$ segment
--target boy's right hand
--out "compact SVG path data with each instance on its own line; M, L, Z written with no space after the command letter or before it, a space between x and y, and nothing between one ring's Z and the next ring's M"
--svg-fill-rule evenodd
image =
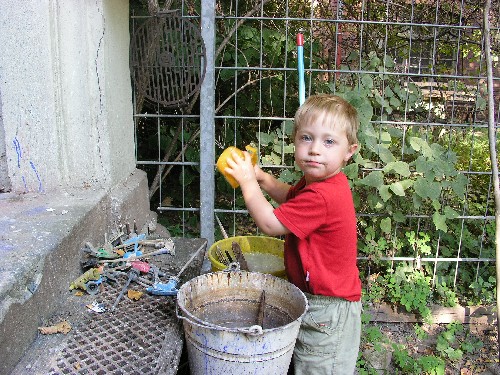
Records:
M233 177L237 182L240 186L249 182L249 181L256 180L256 174L251 172L254 171L251 156L247 151L242 152L243 158L236 152L232 150L231 154L231 158L227 158L227 167L225 168L225 172Z

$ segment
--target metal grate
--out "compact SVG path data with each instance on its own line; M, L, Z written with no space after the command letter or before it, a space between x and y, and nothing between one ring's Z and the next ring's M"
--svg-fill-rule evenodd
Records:
M175 374L178 365L177 360L180 356L182 349L182 328L175 314L175 299L171 297L160 297L144 294L139 301L133 301L125 297L119 303L116 310L92 314L68 334L66 342L54 362L56 363L50 370L49 374L139 374L144 375L149 374L168 373ZM107 307L111 306L120 292L126 278L122 278L114 287L107 285L99 299L105 300ZM178 333L172 336L172 332Z
M188 104L189 98L198 91L203 80L205 72L205 47L198 27L187 19L180 17L176 11L152 17L144 21L134 32L131 43L131 62L132 76L136 93L136 103L140 110L144 99L168 107L182 107Z

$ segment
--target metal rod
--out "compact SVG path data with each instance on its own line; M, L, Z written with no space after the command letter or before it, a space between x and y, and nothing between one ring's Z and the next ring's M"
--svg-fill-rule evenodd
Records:
M302 33L298 33L296 38L297 48L297 66L299 82L299 105L303 104L305 100L305 92L304 69L304 58L303 51L304 37Z

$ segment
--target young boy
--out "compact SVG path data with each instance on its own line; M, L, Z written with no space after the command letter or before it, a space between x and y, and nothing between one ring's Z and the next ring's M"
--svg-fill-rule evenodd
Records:
M301 180L294 186L287 185L252 164L250 155L246 152L244 160L235 153L228 160L226 171L238 181L248 210L260 230L270 236L285 235L285 267L288 279L305 293L309 303L309 308L302 322L293 355L295 374L331 374L350 375L354 373L360 342L361 320L361 285L357 263L357 248L356 219L350 187L342 169L357 149L357 132L359 123L356 110L347 102L338 96L321 94L309 97L296 113L293 135L295 150L295 161L303 173ZM261 189L280 205L275 209L265 197Z

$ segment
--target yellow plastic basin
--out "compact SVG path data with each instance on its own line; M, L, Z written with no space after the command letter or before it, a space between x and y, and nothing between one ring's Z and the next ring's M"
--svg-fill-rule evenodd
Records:
M251 272L257 272L271 274L275 276L285 278L285 272L283 260L284 256L284 241L276 238L263 236L237 236L221 240L214 243L208 251L208 257L211 263L213 272L222 271L228 267L219 258L216 250L218 246L222 253L229 252L234 262L235 258L232 249L232 245L233 241L237 242L241 248Z

